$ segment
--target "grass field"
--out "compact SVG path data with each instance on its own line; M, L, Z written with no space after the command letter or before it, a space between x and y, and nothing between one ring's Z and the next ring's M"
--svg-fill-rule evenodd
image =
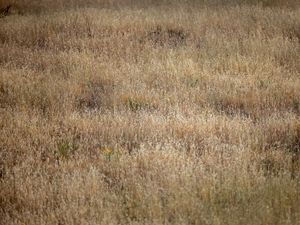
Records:
M298 0L197 0L176 1L134 0L65 0L17 1L1 0L0 9L0 225L65 225L166 224L185 225L300 225L300 8Z

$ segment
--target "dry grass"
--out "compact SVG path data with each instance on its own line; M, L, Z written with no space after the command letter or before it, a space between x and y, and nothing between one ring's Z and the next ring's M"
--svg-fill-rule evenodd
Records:
M157 1L111 0L27 1L0 2L2 10L12 3L12 8L0 20L0 224L214 224L271 224L300 224L300 54L300 8L297 0L231 1Z

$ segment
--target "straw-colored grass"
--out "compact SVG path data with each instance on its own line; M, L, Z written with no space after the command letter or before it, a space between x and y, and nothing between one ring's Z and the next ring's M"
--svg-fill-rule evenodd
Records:
M51 0L33 1L0 1L0 9L13 5L0 19L0 224L40 224L191 224L232 225L239 224L268 225L300 224L300 8L297 0L229 1L190 1L81 0L57 1Z

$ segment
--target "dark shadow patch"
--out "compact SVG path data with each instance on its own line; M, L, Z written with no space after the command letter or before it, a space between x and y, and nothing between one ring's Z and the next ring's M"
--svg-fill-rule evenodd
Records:
M300 43L300 26L294 26L296 27L291 27L284 29L283 33L284 37L286 37L288 40L293 41L298 41L296 42Z
M300 176L300 124L296 124L292 127L289 126L285 128L276 128L270 129L266 132L270 134L264 142L264 148L263 148L266 153L274 151L278 151L281 149L290 156L290 162L283 162L288 164L289 171L292 179ZM263 160L261 165L263 169L274 174L274 171L278 171L278 163L282 161L273 162L274 160L271 155L266 155L267 158Z
M229 116L240 116L248 118L251 117L257 117L261 108L256 102L254 98L253 100L250 95L247 99L247 97L241 98L238 96L223 96L221 97L214 97L208 101L212 102L212 107L218 112L223 113Z
M17 106L18 102L18 94L20 94L20 89L15 87L13 84L8 81L9 82L5 82L5 78L4 80L0 81L0 109L13 109Z
M114 85L113 81L109 80L103 80L99 81L92 81L83 86L80 91L79 96L76 96L76 105L77 109L82 110L91 110L108 109L112 109L114 104L113 101L114 89Z
M9 15L10 13L10 12L12 5L9 5L3 8L0 8L0 18L2 18Z
M144 39L145 40L152 43L156 46L161 46L178 47L186 44L189 34L182 29L180 28L162 28L161 26L157 26L155 29L149 32L148 33Z
M259 162L258 167L259 171L262 171L265 177L266 176L278 176L280 172L284 171L283 170L283 167L280 162L278 162L271 157L266 157Z

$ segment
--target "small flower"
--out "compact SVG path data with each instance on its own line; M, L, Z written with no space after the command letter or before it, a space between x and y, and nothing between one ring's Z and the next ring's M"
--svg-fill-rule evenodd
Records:
M102 147L104 148L100 148L101 153L105 156L106 156L109 161L111 160L111 157L114 152L114 149L112 148L106 147Z
M105 147L101 149L101 152L106 155L111 155L113 153L113 149L108 147Z

